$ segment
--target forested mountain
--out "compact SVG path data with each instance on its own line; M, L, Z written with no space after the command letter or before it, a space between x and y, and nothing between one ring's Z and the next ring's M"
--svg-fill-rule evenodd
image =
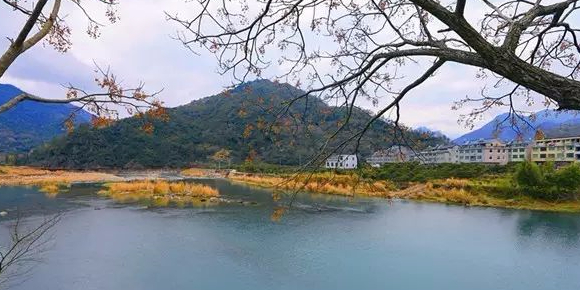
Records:
M68 104L47 104L28 101L24 101L13 108L1 114L0 115L0 152L8 152L12 153L27 152L32 148L52 139L56 136L60 135L66 132L64 122L78 107ZM12 85L0 84L0 105L21 93L21 90ZM91 118L91 114L81 110L76 114L75 121L77 124L89 122Z
M100 168L183 167L208 161L210 156L221 149L231 150L232 162L242 162L247 159L276 164L291 165L303 164L318 152L324 141L339 127L347 112L344 108L331 107L318 98L310 97L299 99L286 111L280 111L284 103L304 93L288 84L279 84L264 79L246 83L226 92L194 101L189 104L168 110L169 121L155 120L152 134L142 130L143 121L136 117L121 120L108 127L99 129L82 126L66 137L59 138L37 149L31 157L33 164L49 167L78 168ZM410 142L420 147L448 141L443 137L434 137L423 132L405 131L403 140L399 134L393 134L394 125L381 120L373 124L362 140L359 151L364 156L376 150L388 147L395 143ZM338 136L341 141L362 128L371 117L367 112L355 107L349 124ZM355 142L349 142L341 152L352 154ZM338 140L330 143L330 148L336 148Z
M530 140L534 137L536 130L540 130L544 132L547 137L558 137L576 135L580 134L580 115L575 111L559 111L547 109L538 112L529 117L524 117L525 120L518 120L516 127L519 131L513 129L509 121L503 122L508 116L508 112L497 116L490 122L481 127L466 134L454 140L454 142L460 144L470 140L494 138L498 138L505 141L513 140L520 137L524 140Z

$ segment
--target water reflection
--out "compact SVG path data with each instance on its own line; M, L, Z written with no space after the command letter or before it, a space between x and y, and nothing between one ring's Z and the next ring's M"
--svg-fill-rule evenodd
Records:
M16 219L17 213L23 217L35 215L43 215L66 211L71 209L88 206L85 202L94 198L96 192L101 186L97 184L79 184L71 186L68 191L55 195L47 194L40 191L38 187L29 186L27 187L0 187L0 211L8 212L6 216L0 217L0 221L5 220Z
M540 238L549 241L554 241L562 244L568 247L576 247L580 245L580 216L575 214L550 213L540 212L528 212L527 214L522 212L518 217L517 222L517 227L519 236L534 239Z
M236 185L223 180L196 180L218 189L224 198L253 202L251 206L240 203L225 203L212 208L158 209L121 205L96 196L97 186L76 186L68 193L50 200L33 188L0 188L0 210L31 204L48 209L63 207L72 209L59 226L56 247L28 281L15 289L75 290L80 289L204 289L275 290L313 289L325 290L380 289L420 289L477 290L500 289L529 290L557 290L580 289L580 216L576 215L466 207L406 201L390 203L380 199L359 198L351 199L338 196L318 195L297 195L292 208L285 214L280 222L271 222L270 216L275 208L289 200L274 201L269 190Z

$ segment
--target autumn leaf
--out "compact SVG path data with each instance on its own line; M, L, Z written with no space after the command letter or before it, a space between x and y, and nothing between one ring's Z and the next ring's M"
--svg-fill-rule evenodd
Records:
M152 123L149 122L145 123L142 127L143 132L145 132L145 133L150 135L153 134L154 130L154 127Z
M98 128L102 128L110 126L114 121L113 119L101 116L96 116L91 119L91 123L93 127Z
M279 222L286 211L286 208L282 207L276 207L274 210L274 211L271 216L271 220L274 222Z
M250 124L247 124L245 128L243 133L243 137L247 139L248 138L249 138L254 128L254 126Z

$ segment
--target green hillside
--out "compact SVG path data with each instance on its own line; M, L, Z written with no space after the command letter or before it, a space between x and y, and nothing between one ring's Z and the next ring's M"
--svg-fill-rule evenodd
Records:
M231 150L232 162L239 163L249 158L268 163L287 165L297 165L303 163L319 152L322 144L344 119L347 110L329 106L317 98L311 97L301 99L293 104L285 114L276 114L284 103L303 92L287 84L280 84L265 80L258 80L241 85L230 91L195 101L189 104L168 110L170 121L155 121L153 134L148 134L141 129L142 122L135 118L124 119L107 128L97 129L83 126L67 136L59 138L35 150L30 160L36 165L55 168L116 168L185 167L208 161L210 156L221 148ZM385 148L402 141L393 137L393 125L380 121L375 123L362 140L358 153L365 156L376 150ZM363 127L370 118L369 114L355 107L348 127L335 139L341 141ZM448 141L441 137L432 137L423 132L407 131L405 137L424 146ZM352 153L355 142L351 142L341 150L345 153ZM334 141L329 148L335 148L338 141Z

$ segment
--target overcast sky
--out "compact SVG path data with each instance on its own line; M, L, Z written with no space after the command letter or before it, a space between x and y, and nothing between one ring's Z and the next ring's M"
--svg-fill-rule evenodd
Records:
M222 76L216 73L217 64L213 56L205 53L196 56L171 37L180 29L175 24L165 20L164 11L186 15L192 15L196 12L194 6L184 0L122 0L118 8L121 19L118 23L101 28L101 37L96 40L91 38L85 33L87 21L81 14L69 7L62 8L68 12L67 20L73 30L72 49L64 54L55 51L49 46L39 45L28 51L17 60L0 82L13 84L28 92L45 97L64 97L63 84L71 83L81 87L92 87L94 61L101 66L110 66L117 75L128 85L144 81L149 91L164 89L159 98L171 107L188 103L193 100L221 92L225 86L231 84L230 78ZM450 110L454 102L468 95L478 95L484 84L475 78L476 69L463 66L450 64L443 67L437 74L421 87L415 90L405 99L402 109L402 122L413 127L423 126L443 132L451 137L456 137L470 130L457 123L459 114L469 112L469 107L458 111ZM25 20L2 3L0 7L0 31L6 36L15 37ZM479 124L490 121L498 111L494 111L485 115ZM104 21L104 11L95 3L97 11L96 16ZM9 43L1 34L0 47L4 51ZM367 104L363 104L367 109L378 110Z

